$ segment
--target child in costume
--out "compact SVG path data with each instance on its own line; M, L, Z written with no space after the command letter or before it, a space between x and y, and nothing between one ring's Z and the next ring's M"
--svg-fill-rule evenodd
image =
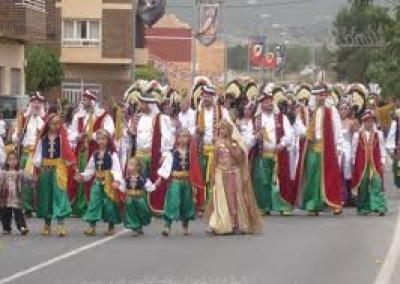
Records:
M125 228L131 229L133 232L133 236L136 237L143 234L143 227L148 226L151 222L152 215L149 207L147 203L146 185L146 181L143 175L142 165L139 160L135 158L131 158L128 162L127 167L127 176L125 180L126 189L125 194L126 194L124 211L125 217L124 224Z
M251 183L247 159L246 158L246 146L240 139L240 134L228 120L222 120L219 125L218 130L219 134L215 146L214 158L212 162L212 195L206 207L204 218L208 226L207 232L217 234L248 233L252 233L261 232L263 226L262 221L254 195Z
M121 223L121 219L118 206L120 198L119 191L124 182L119 160L118 155L115 150L111 135L105 129L101 129L96 132L98 146L98 150L93 153L84 172L76 176L77 182L87 182L96 177L90 190L90 197L87 210L83 218L90 226L84 231L85 235L90 236L96 235L96 223L101 220L108 223L108 229L105 235L110 236L115 234L115 225Z
M68 166L76 167L76 159L69 143L67 133L61 121L59 115L53 113L48 116L45 122L44 128L39 136L39 140L37 144L33 158L34 172L34 180L37 180L37 217L45 219L45 225L42 231L42 236L49 236L51 233L51 219L54 218L57 220L57 234L61 237L67 236L67 231L64 225L64 219L71 214L71 207L69 201L67 189L68 173Z
M167 192L165 198L163 215L165 223L162 235L166 237L169 236L170 229L173 221L179 220L182 221L183 233L185 236L189 236L189 221L195 219L196 213L196 202L197 204L197 209L201 210L205 195L201 194L204 187L200 165L198 157L196 143L191 143L191 136L190 131L186 128L180 128L177 134L177 145L165 158L162 166L157 173L162 179L169 179L169 183Z
M362 117L363 124L360 130L354 134L352 145L353 149L353 159L354 163L352 185L353 194L357 195L357 209L359 214L364 215L371 213L376 213L383 216L387 210L386 196L383 187L383 176L385 160L385 148L383 135L381 131L377 130L376 119L372 111L368 110Z
M21 235L27 235L29 232L26 223L22 208L22 185L26 176L23 171L19 170L18 156L14 150L7 155L6 161L5 170L0 171L0 213L3 229L3 235L10 235L12 230L11 226L12 214L14 214L15 222L19 231L20 231Z

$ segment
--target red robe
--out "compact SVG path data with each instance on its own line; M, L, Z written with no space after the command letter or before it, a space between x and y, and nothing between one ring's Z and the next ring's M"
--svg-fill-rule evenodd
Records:
M289 154L287 148L284 148L283 150L277 153L277 173L279 184L280 195L285 201L293 206L295 205L297 195L293 192L292 183L288 174L290 166L289 161ZM284 132L283 122L284 116L281 112L275 116L275 123L276 139L278 145L285 133Z
M298 194L299 194L302 181L301 182L301 177L303 177L304 164L306 155L307 145L307 138L302 136L299 140L299 157L297 166L296 171L295 179L293 183L293 191L296 196L295 199L296 201L298 198ZM304 105L300 110L300 118L302 122L307 129L308 126L308 114L309 116L308 110Z
M73 178L68 181L68 189L70 202L73 203L77 195L78 184ZM97 143L93 141L88 142L88 147L86 155L86 164L92 155L98 148ZM103 121L107 114L105 111L101 116L97 117L97 118L93 125L93 133L94 133L103 127ZM90 189L93 183L93 179L88 182L84 184L84 190L86 202L90 201L89 200L90 194ZM85 127L84 121L84 117L80 117L78 120L78 130L79 134L86 132ZM85 145L80 140L77 144L75 151L75 155L79 158L79 154ZM72 169L69 169L69 174L72 174Z
M353 170L352 191L357 192L360 185L364 176L368 163L369 162L371 166L371 170L378 174L378 175L382 181L383 186L383 169L381 156L380 149L380 144L378 132L374 131L372 139L368 141L364 131L360 131L358 143L355 155L355 164Z
M334 133L332 115L332 110L329 108L324 108L323 125L323 134L322 163L322 192L326 203L331 207L339 209L341 208L343 203L341 186L341 174L336 152L336 146L334 137Z

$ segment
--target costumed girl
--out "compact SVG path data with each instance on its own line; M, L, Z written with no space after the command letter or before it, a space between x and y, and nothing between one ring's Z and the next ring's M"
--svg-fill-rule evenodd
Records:
M143 173L143 166L139 159L135 158L131 158L127 164L127 175L125 179L126 190L125 192L126 196L125 200L124 211L125 218L124 219L124 227L133 230L133 236L136 237L143 234L143 227L148 226L151 222L152 214L149 207L147 203L146 182Z
M185 128L180 128L177 134L177 145L165 158L161 168L158 171L159 176L164 179L169 179L169 184L165 199L163 216L165 221L165 225L161 235L168 237L173 220L174 221L178 220L182 221L183 233L185 236L189 235L189 221L195 219L196 213L196 204L198 210L201 210L205 198L203 190L204 186L196 144L195 142L191 143L191 135L189 130Z
M96 132L98 146L98 150L93 153L84 172L76 175L77 182L86 182L96 177L90 190L90 197L87 211L83 217L84 220L89 223L89 227L84 231L85 235L90 236L96 235L96 225L98 221L102 220L108 224L108 229L104 235L109 236L114 235L115 231L115 225L121 223L121 218L119 213L120 189L124 182L119 160L118 155L115 150L111 135L105 129L101 129Z
M49 236L51 233L51 219L55 218L57 221L57 234L61 237L67 236L67 231L64 224L64 219L71 214L71 207L69 201L67 189L68 173L68 167L76 168L76 158L72 150L69 142L67 133L58 114L53 113L48 116L45 122L44 128L39 136L39 140L33 157L34 173L34 180L37 181L37 217L45 219L45 225L42 231L42 236Z
M246 157L246 147L240 139L240 135L237 129L228 120L222 119L218 127L219 134L215 146L214 157L212 161L212 174L211 181L212 195L208 202L204 215L204 219L208 227L207 232L215 234L250 233L256 233L262 231L263 224L254 195L249 173L248 164Z
M383 133L377 129L376 118L372 111L368 110L362 117L363 124L359 132L355 133L353 139L353 158L354 164L352 186L353 193L357 196L357 209L359 214L364 215L371 213L376 213L383 216L387 210L386 197L383 186L383 176L385 160L385 151Z

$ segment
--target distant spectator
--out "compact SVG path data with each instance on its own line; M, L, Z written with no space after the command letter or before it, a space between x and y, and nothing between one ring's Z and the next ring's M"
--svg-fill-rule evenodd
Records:
M3 118L3 114L4 113L0 112L0 136L1 138L5 138L6 132L6 124Z

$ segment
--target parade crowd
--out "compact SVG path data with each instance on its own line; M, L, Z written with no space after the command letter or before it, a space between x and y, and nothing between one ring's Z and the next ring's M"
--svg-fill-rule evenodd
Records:
M395 184L400 188L400 162L397 158L400 141L399 113L395 104L383 103L378 85L316 83L283 86L271 83L260 86L247 77L231 81L223 92L217 92L211 80L205 77L197 77L190 92L180 93L170 87L163 87L158 82L139 80L126 91L123 101L106 110L99 107L97 95L89 90L82 90L81 101L78 107L68 106L63 109L51 108L45 113L44 107L45 99L39 92L33 95L26 110L20 112L14 124L5 136L4 125L0 125L0 159L0 212L4 235L12 234L12 215L22 236L30 232L25 217L35 216L44 220L41 236L52 236L52 223L56 224L55 234L61 237L68 236L68 216L81 217L87 224L84 235L96 236L96 223L103 222L109 224L105 236L112 236L120 224L133 231L133 236L141 236L153 218L163 218L164 224L161 234L168 238L173 222L180 221L184 235L190 235L189 222L200 217L204 220L206 232L213 235L262 233L263 229L263 216L274 214L289 216L297 209L304 210L310 217L329 212L340 216L344 207L354 207L360 215L374 214L383 217L387 211L387 202L384 188L384 171L388 153L392 158ZM390 117L389 126L385 130L382 113Z

